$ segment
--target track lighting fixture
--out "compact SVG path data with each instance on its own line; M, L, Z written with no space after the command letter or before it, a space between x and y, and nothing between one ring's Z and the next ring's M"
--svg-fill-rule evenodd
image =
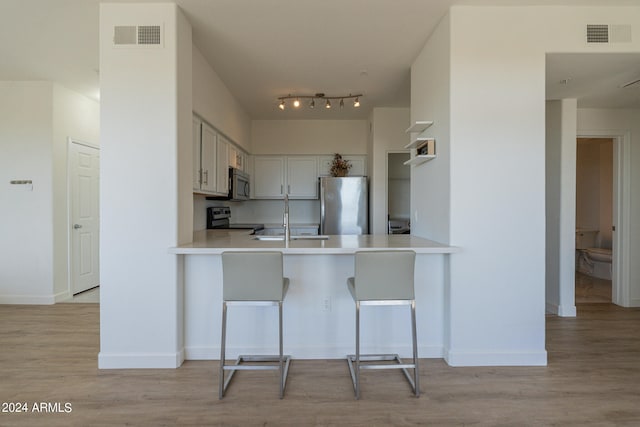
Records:
M317 99L325 101L325 109L331 109L331 100L340 100L339 105L342 110L345 104L343 99L354 99L353 103L353 107L356 108L360 107L359 97L364 96L361 94L350 94L347 96L327 96L323 93L317 93L313 95L292 95L290 94L286 96L278 97L279 102L278 106L281 110L285 109L287 100L293 99L292 105L294 108L298 108L302 105L300 101L302 99L310 99L308 106L312 109L315 108L315 100Z

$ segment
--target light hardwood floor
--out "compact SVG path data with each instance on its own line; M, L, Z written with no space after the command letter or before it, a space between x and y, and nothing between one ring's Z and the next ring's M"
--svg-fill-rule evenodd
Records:
M239 372L223 401L217 399L217 363L213 361L189 361L177 370L97 370L97 355L99 348L99 304L60 304L51 306L0 306L0 401L5 402L27 402L30 407L36 402L71 403L71 413L0 413L0 426L102 426L121 425L144 426L205 425L336 426L483 425L491 426L640 425L640 309L625 309L608 304L579 304L577 318L547 317L547 346L549 363L548 367L500 367L454 368L437 359L421 359L421 398L414 398L401 373L394 371L368 371L363 374L362 399L354 402L346 361L336 360L296 360L292 362L285 398L279 401L275 372Z

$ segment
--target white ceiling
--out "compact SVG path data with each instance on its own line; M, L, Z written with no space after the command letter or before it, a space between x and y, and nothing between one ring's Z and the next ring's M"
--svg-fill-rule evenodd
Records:
M536 0L196 0L172 0L180 6L193 26L194 41L214 69L253 119L334 118L365 119L373 107L409 107L410 66L436 24L453 4L497 4L640 5L640 0ZM0 0L0 80L52 80L95 99L99 92L98 28L100 0ZM640 108L640 84L624 91L617 86L640 76L640 55L632 54L548 54L547 75L547 98L577 97L580 106L627 107ZM359 92L364 93L361 109L353 109L347 101L343 111L335 107L329 111L322 108L281 111L277 109L277 97L289 94L312 94L323 91L328 97ZM116 2L138 2L150 0L116 0ZM569 84L560 85L556 82L569 78Z

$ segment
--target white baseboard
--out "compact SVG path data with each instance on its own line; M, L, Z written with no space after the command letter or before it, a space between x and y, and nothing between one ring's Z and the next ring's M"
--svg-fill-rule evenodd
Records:
M547 303L545 308L547 313L553 314L557 315L561 317L577 317L576 305L570 306L559 305Z
M174 369L180 367L185 358L184 350L173 353L108 353L100 352L98 356L98 369L142 369L146 368L155 369Z
M54 296L55 302L56 303L58 303L64 301L69 300L73 298L73 295L68 290L59 293Z
M640 298L633 298L630 300L630 304L629 307L640 307Z
M489 353L471 352L453 351L449 350L445 356L445 361L451 366L457 367L470 366L547 366L547 351L541 351L521 352Z
M0 304L28 305L50 305L55 304L56 300L54 295L0 295Z

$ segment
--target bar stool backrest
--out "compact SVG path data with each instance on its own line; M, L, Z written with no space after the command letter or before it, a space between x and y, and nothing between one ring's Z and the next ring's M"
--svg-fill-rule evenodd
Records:
M357 300L414 300L414 282L415 252L411 251L360 251L355 253L355 296Z
M228 301L283 301L283 257L281 252L275 251L261 251L259 252L222 252L223 276L223 300Z

